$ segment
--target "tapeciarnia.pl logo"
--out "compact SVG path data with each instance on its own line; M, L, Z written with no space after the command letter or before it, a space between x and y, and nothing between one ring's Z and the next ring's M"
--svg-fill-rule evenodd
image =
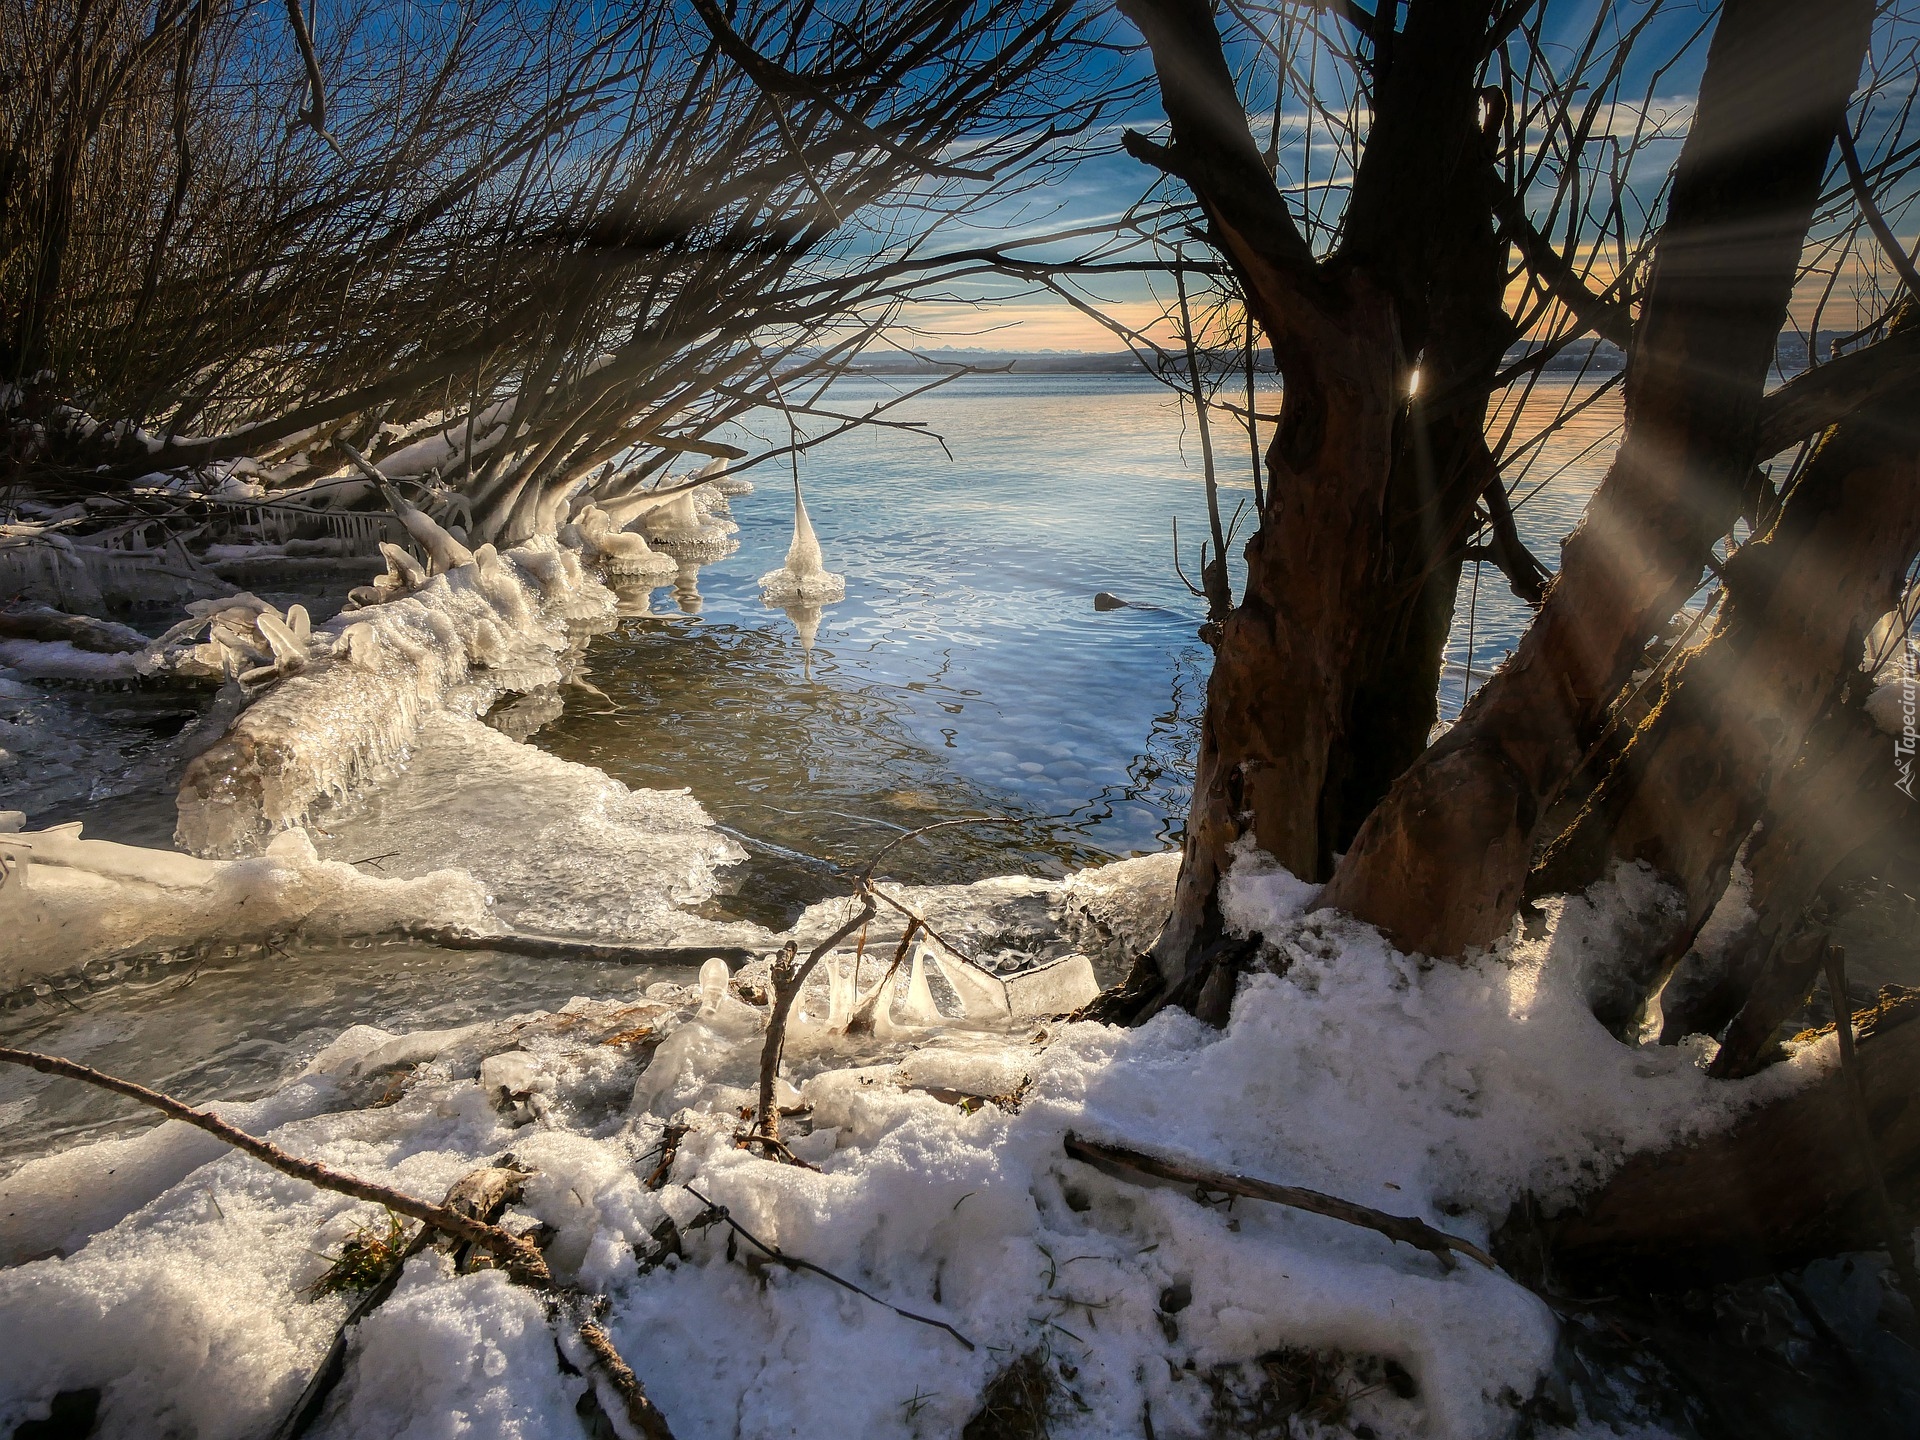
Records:
M1920 692L1920 679L1917 675L1915 646L1910 634L1904 644L1904 659L1899 678L1900 693L1901 730L1895 741L1896 787L1910 799L1916 799L1914 765L1917 742L1920 738L1916 725L1917 697Z

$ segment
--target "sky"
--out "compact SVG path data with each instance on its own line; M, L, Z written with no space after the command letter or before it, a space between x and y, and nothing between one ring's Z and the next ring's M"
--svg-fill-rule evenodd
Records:
M1670 139L1651 144L1642 154L1633 189L1640 203L1650 207L1680 147L1706 50L1706 26L1715 7L1700 0L1625 0L1611 8L1616 24L1630 25L1655 11L1622 71L1619 106L1606 130L1625 133L1646 113L1664 119ZM952 232L955 245L994 243L1114 220L1140 201L1157 176L1118 148L1122 129L1165 130L1156 92L1150 84L1132 112L1085 141L1089 153L1060 169L1045 186L993 207ZM917 348L982 348L1030 351L1114 351L1124 344L1107 326L1045 290L1002 282L972 282L947 296L914 303L890 340ZM1106 316L1168 342L1175 333L1166 317L1173 291L1166 276L1106 276L1086 291ZM1821 309L1825 275L1810 275L1795 298L1794 320L1803 327L1817 318L1824 329L1849 329L1861 322L1855 298L1867 278L1857 253L1842 264L1842 272ZM1584 42L1603 0L1553 0L1547 11L1546 47L1563 63ZM1282 179L1300 179L1299 164L1306 151L1296 95L1282 102ZM1339 190L1323 184L1330 174L1337 181L1347 172L1323 134L1313 151L1310 175L1337 214ZM1254 133L1263 137L1272 108L1271 93L1243 90L1243 99L1255 108ZM1151 76L1144 52L1127 60L1126 79ZM1876 120L1871 116L1862 138L1862 154L1870 154ZM1902 215L1895 224L1903 232L1916 227ZM1891 114L1897 95L1875 115ZM1606 279L1611 269L1603 262L1595 272ZM1055 247L1052 258L1065 258L1066 249Z

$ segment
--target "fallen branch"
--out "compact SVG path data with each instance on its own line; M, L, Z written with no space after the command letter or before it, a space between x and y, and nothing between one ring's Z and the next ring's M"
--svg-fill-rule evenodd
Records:
M767 1035L760 1060L759 1091L755 1133L751 1138L778 1144L778 1111L773 1094L791 1008L819 960L874 916L875 906L870 895L863 894L858 912L810 952L806 961L797 970L791 965L798 948L790 941L772 968L773 995Z
M1490 1255L1470 1243L1430 1226L1417 1218L1396 1216L1310 1189L1280 1185L1249 1177L1187 1165L1123 1147L1084 1140L1069 1131L1063 1146L1069 1157L1089 1163L1115 1166L1206 1190L1259 1199L1331 1218L1376 1232L1434 1255L1449 1270L1455 1265L1450 1251L1465 1255L1490 1268L1498 1268Z
M275 1145L232 1126L212 1113L191 1107L173 1097L67 1059L0 1046L0 1061L87 1083L138 1101L202 1130L280 1172L322 1188L376 1204L495 1254L515 1281L547 1289L554 1283L543 1257L536 1247L500 1228L473 1219L448 1206L433 1204L394 1188L335 1171L319 1163L298 1158Z
M644 1440L674 1440L663 1414L646 1393L644 1387L596 1319L575 1317L577 1335L589 1358L588 1371L606 1383L618 1396L626 1422Z
M771 975L773 990L767 1037L762 1050L754 1131L745 1139L772 1147L779 1146L777 1107L774 1102L775 1083L791 1008L818 962L853 932L867 924L876 913L876 902L883 902L910 920L901 955L917 926L963 960L973 963L960 949L938 935L919 914L881 890L873 882L873 872L882 858L900 845L936 830L965 825L1017 825L1017 820L999 817L969 817L930 824L894 837L873 854L857 877L855 896L861 906L854 916L810 952L806 961L796 969L791 962L798 949L791 941L774 963Z
M698 965L708 958L719 957L737 965L757 958L753 951L739 946L647 946L510 932L482 932L453 927L408 926L391 937L456 951L493 951L537 958L626 965Z
M619 1395L628 1421L644 1440L673 1440L669 1426L602 1329L580 1313L591 1302L577 1290L557 1284L538 1246L482 1218L504 1208L509 1194L498 1177L521 1173L490 1165L456 1182L444 1204L434 1204L392 1187L361 1179L297 1157L216 1117L163 1093L60 1057L0 1046L0 1061L79 1081L134 1099L210 1134L280 1172L325 1189L384 1206L388 1210L420 1221L424 1227L407 1251L415 1254L432 1230L490 1253L513 1282L542 1292L577 1323L579 1337L594 1360L592 1367ZM298 1435L311 1421L338 1375L327 1377L335 1359L332 1346L320 1370L277 1433ZM382 1295L357 1305L348 1322L378 1305ZM334 1342L343 1349L344 1326ZM463 1204L480 1213L463 1213Z
M703 1219L724 1223L775 1262L790 1270L814 1273L904 1318L944 1331L960 1342L970 1352L976 1350L976 1345L948 1323L898 1307L815 1263L790 1255L759 1239L733 1218L726 1207L716 1203L688 1184L687 1191L710 1208Z

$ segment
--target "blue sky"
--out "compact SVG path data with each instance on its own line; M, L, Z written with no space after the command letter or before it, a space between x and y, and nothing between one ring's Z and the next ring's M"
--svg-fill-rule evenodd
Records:
M1676 153L1694 97L1716 6L1699 0L1629 0L1608 6L1600 0L1548 0L1541 48L1555 57L1556 68L1570 64L1603 14L1614 32L1647 21L1620 72L1612 129L1629 131L1645 110L1665 118L1670 138L1648 145L1636 160L1632 190L1640 205L1652 207ZM1152 133L1164 123L1151 85L1123 119L1086 138L1081 155L1043 187L996 206L951 233L954 245L992 243L1110 220L1140 201L1155 178L1151 171L1119 150L1120 132L1128 126ZM944 301L916 303L908 317L917 345L1012 349L1113 350L1121 341L1059 297L1011 282L972 281ZM1105 312L1144 328L1162 313L1171 286L1164 277L1114 276L1087 287ZM1299 178L1303 153L1300 96L1294 92L1282 101L1283 135L1282 178ZM1870 118L1861 142L1865 154L1911 86L1903 81ZM1264 135L1273 100L1271 89L1243 88L1242 99L1255 113L1255 134ZM1315 152L1314 181L1344 173L1323 138ZM1882 42L1912 38L1912 14L1895 14L1882 27ZM1151 69L1143 52L1125 61L1122 79L1147 79ZM1823 325L1851 323L1853 307L1841 304L1822 318ZM1339 202L1337 185L1316 191L1335 215ZM1537 186L1529 198L1537 211L1549 187ZM1812 311L1810 299L1795 307L1803 318ZM1244 63L1253 53L1246 46L1234 57ZM1876 49L1892 53L1900 45L1885 42ZM1161 193L1185 198L1176 186ZM1138 38L1122 21L1125 38ZM1061 259L1066 246L1049 252ZM1895 224L1903 234L1914 226Z

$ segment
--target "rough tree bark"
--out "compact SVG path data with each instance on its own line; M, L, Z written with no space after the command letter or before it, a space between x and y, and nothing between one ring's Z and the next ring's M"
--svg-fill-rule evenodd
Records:
M1873 1175L1852 1119L1846 1078L1837 1066L1812 1084L1755 1110L1725 1132L1630 1160L1571 1214L1546 1221L1540 1234L1555 1270L1567 1278L1594 1280L1615 1293L1624 1280L1663 1290L1757 1274L1842 1250L1881 1248L1885 1237L1872 1203ZM1920 1172L1920 1022L1920 996L1889 990L1874 1010L1858 1015L1858 1072L1880 1165L1890 1187L1910 1187ZM1511 1223L1494 1247L1522 1238L1523 1228Z
M1573 890L1598 877L1610 857L1647 862L1675 881L1686 895L1686 919L1663 955L1650 957L1637 987L1619 998L1634 1009L1689 947L1724 890L1734 857L1760 814L1770 779L1793 764L1815 722L1858 671L1866 634L1896 603L1920 534L1920 380L1866 406L1826 435L1764 537L1741 546L1724 566L1726 595L1720 619L1707 639L1679 659L1666 676L1659 699L1577 819L1556 842L1539 869L1548 889ZM1904 334L1920 317L1909 310L1895 327Z
M1485 475L1482 423L1494 368L1512 333L1500 308L1504 247L1491 226L1489 135L1476 82L1493 10L1484 0L1417 0L1389 65L1377 62L1374 122L1338 252L1317 261L1295 224L1249 130L1206 0L1121 0L1151 48L1173 140L1169 147L1130 134L1129 150L1188 183L1271 346L1286 389L1281 421L1268 454L1267 501L1245 555L1249 574L1243 599L1219 630L1175 910L1154 951L1163 979L1176 985L1221 935L1217 886L1243 834L1298 874L1315 878L1399 765L1419 751L1432 720L1405 697L1432 693L1459 566L1457 551ZM1417 412L1409 406L1409 380L1417 365L1435 403Z
M1522 894L1540 814L1585 758L1644 645L1696 586L1714 542L1732 527L1754 457L1762 389L1832 145L1864 57L1874 9L1869 0L1840 0L1815 12L1791 0L1727 0L1710 48L1692 128L1683 147L1626 372L1626 437L1581 526L1565 547L1561 572L1513 658L1477 695L1458 724L1406 772L1366 821L1324 893L1323 902L1376 924L1406 950L1454 956L1503 935Z

